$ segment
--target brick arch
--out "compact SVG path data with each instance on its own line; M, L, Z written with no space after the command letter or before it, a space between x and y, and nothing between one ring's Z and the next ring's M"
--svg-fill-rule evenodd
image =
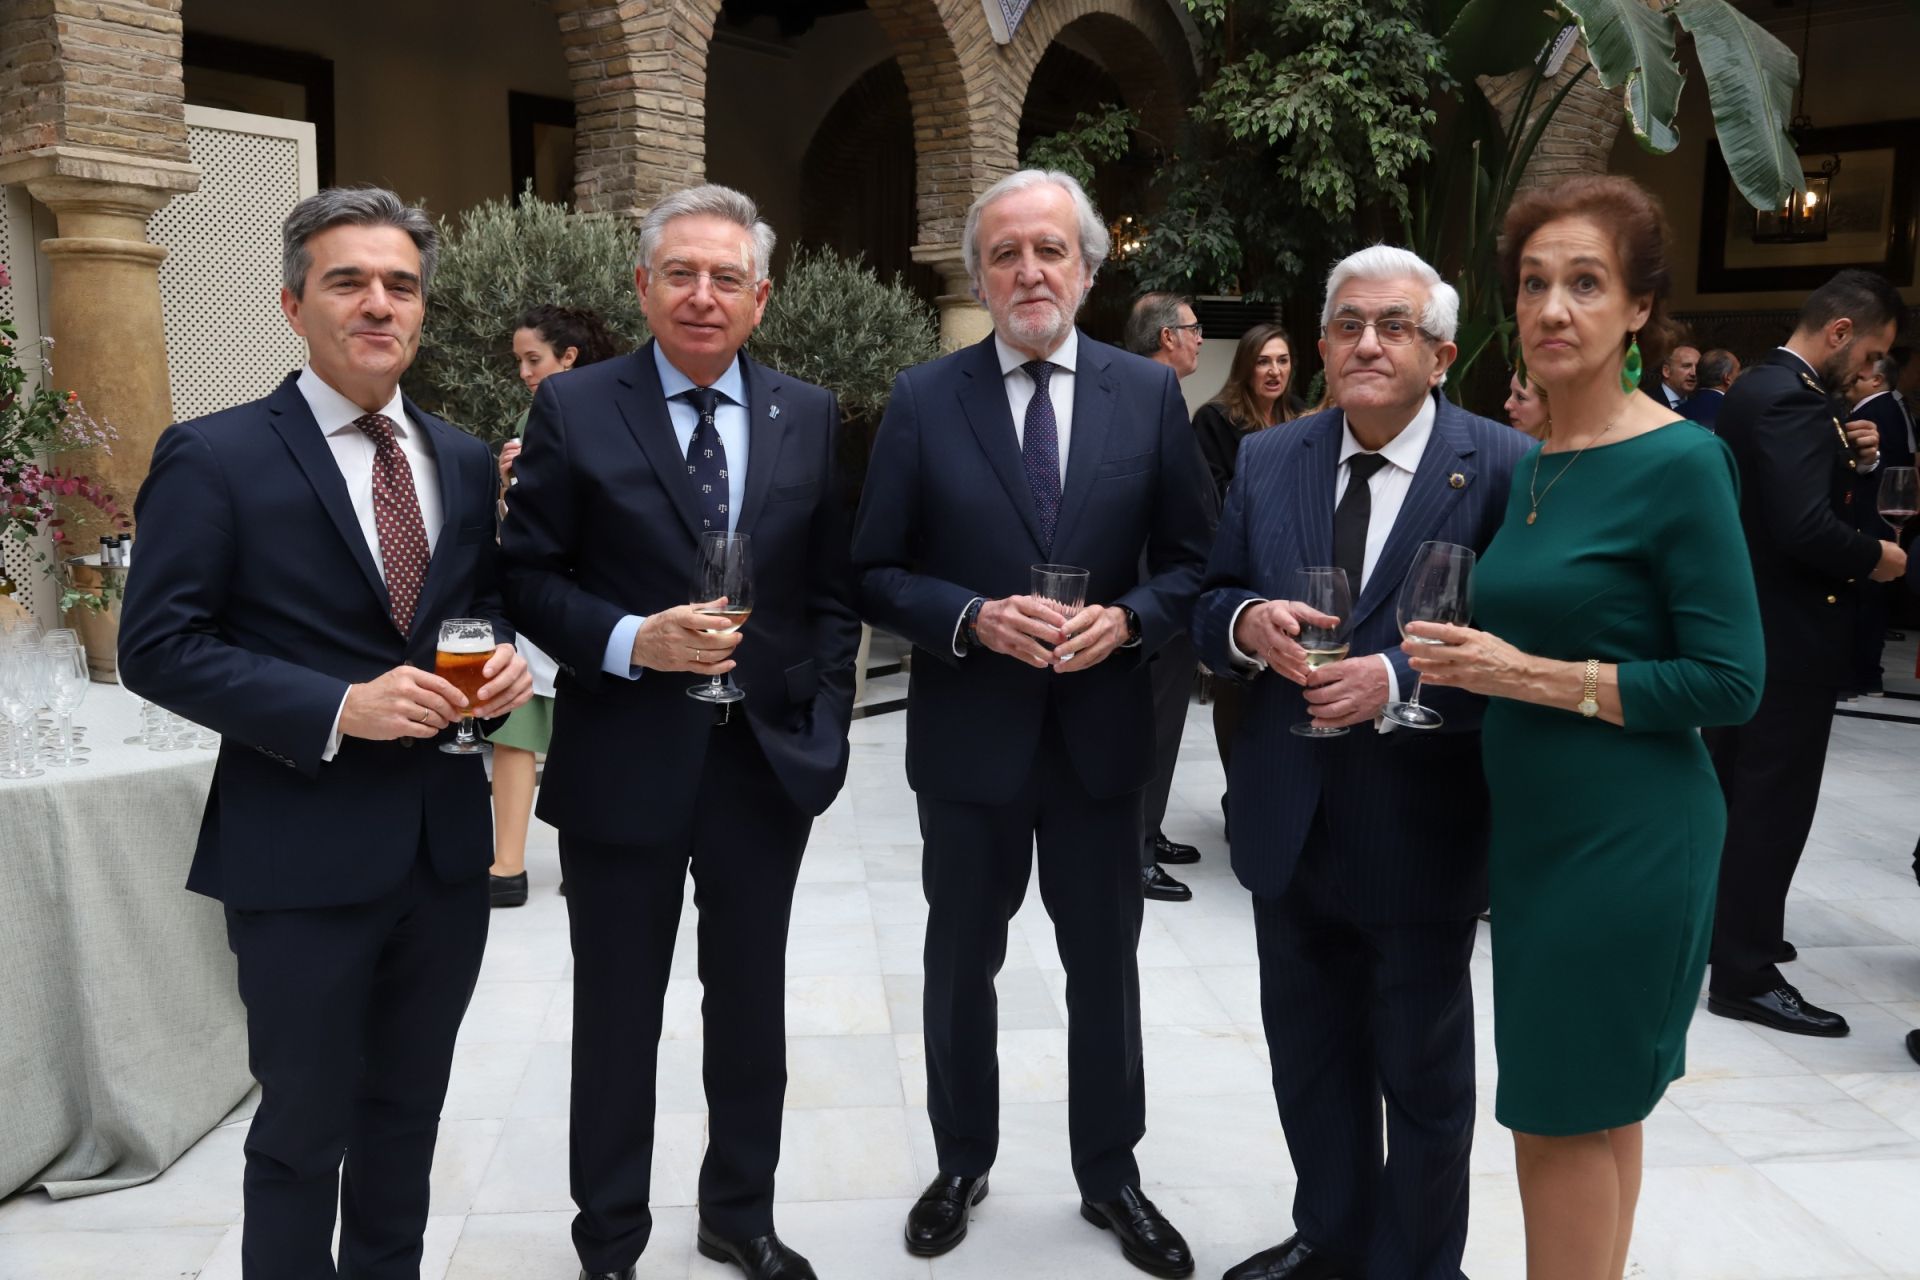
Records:
M583 212L618 214L636 220L665 192L705 177L705 108L708 52L722 0L552 0L574 89L577 116L575 202Z
M1071 28L1122 87L1145 132L1153 136L1164 150L1175 148L1197 81L1186 34L1164 0L1061 0L1034 9L1009 48L1004 77L1017 102L1012 119L1015 130L1032 78L1049 46Z

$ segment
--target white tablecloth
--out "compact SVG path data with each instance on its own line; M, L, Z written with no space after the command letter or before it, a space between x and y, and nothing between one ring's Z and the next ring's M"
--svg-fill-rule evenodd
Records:
M200 748L158 753L122 741L139 730L138 700L118 686L95 683L75 718L91 751L90 763L22 781L0 780L0 1094L0 1196L39 1185L57 1198L122 1188L151 1180L228 1113L250 1088L244 1021L220 905L183 889L213 769L214 751Z

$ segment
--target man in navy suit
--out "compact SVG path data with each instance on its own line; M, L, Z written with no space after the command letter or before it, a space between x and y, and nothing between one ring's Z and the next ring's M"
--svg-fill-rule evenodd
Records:
M922 1257L947 1252L966 1235L970 1207L984 1197L999 1138L994 978L1004 961L1008 923L1024 898L1037 846L1040 887L1068 978L1070 1146L1085 1219L1117 1234L1128 1261L1159 1276L1187 1276L1194 1264L1185 1242L1142 1194L1133 1149L1146 1128L1136 952L1141 913L1142 792L1153 774L1154 727L1147 659L1180 631L1198 585L1210 523L1210 487L1172 370L1080 335L1073 320L1110 245L1107 231L1078 183L1063 173L1023 170L979 196L968 214L962 252L995 328L988 340L901 374L877 437L853 542L864 614L914 644L906 768L919 802L928 904L924 1000L928 1098L940 1173L908 1215L906 1247ZM1030 594L1031 566L1045 561L1088 570L1085 607L1069 612Z
M1886 467L1914 467L1914 452L1909 438L1906 411L1895 393L1901 367L1890 355L1871 360L1854 378L1849 395L1852 405L1848 415L1849 423L1871 422L1879 442L1879 465L1855 476L1850 497L1852 527L1876 537L1897 540L1900 532L1879 516L1879 492ZM1882 656L1890 613L1893 587L1887 582L1862 583L1856 596L1852 654L1852 676L1842 693L1881 696L1883 691Z
M1265 1022L1279 1111L1298 1176L1293 1236L1231 1268L1228 1280L1326 1280L1333 1277L1458 1280L1468 1221L1468 1161L1475 1109L1472 1006L1468 971L1477 913L1486 903L1487 800L1477 739L1482 700L1433 689L1422 698L1446 717L1438 731L1393 728L1379 719L1387 703L1413 690L1395 619L1398 589L1421 544L1434 539L1483 550L1503 520L1513 468L1529 442L1520 432L1462 411L1436 394L1456 353L1457 294L1425 263L1406 250L1375 245L1339 263L1328 280L1320 352L1340 407L1246 439L1193 620L1195 641L1208 668L1253 682L1233 758L1234 872L1253 895ZM1303 621L1326 622L1294 599L1299 568L1343 566L1354 593L1350 657L1310 672L1296 637ZM1348 734L1316 741L1289 732L1306 719Z
M834 474L840 412L832 393L765 368L741 350L766 309L774 234L745 194L710 184L667 195L643 220L636 285L654 339L637 353L548 378L535 396L503 537L509 597L528 634L559 662L553 738L537 813L559 829L575 966L571 1146L573 1238L586 1278L630 1277L649 1238L654 1086L664 1001L689 867L695 882L710 1138L699 1179L698 1250L759 1280L812 1280L813 1269L774 1233L773 1202L785 1087L784 956L793 892L812 819L827 810L845 778L858 626L847 562L846 504ZM748 535L753 549L753 611L747 627L722 635L717 599L690 604L700 541L714 531ZM735 669L746 699L728 712L689 697L689 688Z
M1730 351L1723 349L1711 349L1700 356L1696 368L1696 391L1673 408L1675 412L1710 429L1714 429L1727 392L1740 372L1739 359Z
M301 201L285 221L282 309L309 347L309 364L265 399L171 427L160 439L137 505L142 559L123 600L119 655L122 683L145 698L219 732L223 740L187 887L223 901L248 1023L250 1066L263 1092L245 1144L243 1273L250 1280L417 1278L429 1201L429 1172L457 1029L474 986L487 933L491 829L483 761L435 751L431 741L464 713L503 715L532 693L496 590L492 463L486 446L420 410L397 387L417 348L437 247L432 222L385 190L336 188ZM477 707L432 671L441 620L466 617L492 622L494 641ZM339 1205L339 1269L330 1248Z

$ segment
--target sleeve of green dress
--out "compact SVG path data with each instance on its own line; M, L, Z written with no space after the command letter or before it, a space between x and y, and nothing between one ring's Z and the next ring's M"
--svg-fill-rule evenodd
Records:
M1703 436L1703 447L1688 448L1670 462L1660 482L1652 487L1645 524L1656 586L1671 621L1678 656L1621 662L1618 666L1619 691L1626 731L1659 731L1745 723L1757 710L1764 676L1764 647L1751 563L1738 511L1737 474L1730 450L1716 438Z

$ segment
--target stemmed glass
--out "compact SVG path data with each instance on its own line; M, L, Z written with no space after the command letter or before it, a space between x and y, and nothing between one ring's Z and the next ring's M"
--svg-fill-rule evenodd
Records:
M1887 467L1883 471L1878 491L1877 508L1882 518L1894 528L1897 539L1905 524L1920 508L1920 489L1917 485L1915 467Z
M1352 599L1347 572L1340 567L1307 567L1298 570L1296 577L1296 599L1307 607L1336 620L1333 626L1314 625L1302 620L1296 641L1305 652L1308 669L1316 669L1346 659L1350 648L1349 635L1352 607ZM1329 738L1349 733L1346 727L1319 727L1306 720L1289 726L1292 733L1308 738Z
M23 779L42 776L45 771L37 767L37 746L30 726L45 697L47 656L37 643L28 643L9 637L0 642L0 711L12 725L13 759L0 778Z
M59 767L70 767L87 763L86 756L76 753L72 718L85 696L90 680L86 652L76 639L49 634L43 650L46 661L46 694L49 707L58 718L59 756L46 762Z
M698 605L714 600L720 603L706 615L714 619L715 625L707 629L707 634L726 634L745 626L753 607L751 535L716 530L703 533L698 552L692 603ZM712 676L707 684L695 684L687 688L688 697L718 705L739 701L746 695L733 681L730 674Z
M451 619L441 622L435 660L435 674L446 680L466 696L468 703L461 716L454 741L441 743L439 749L445 753L467 755L484 754L487 747L478 739L474 713L479 704L479 691L487 681L484 668L496 649L492 624L485 619ZM195 745L190 739L182 745Z
M1467 625L1472 615L1471 580L1477 557L1472 549L1447 542L1430 541L1422 544L1400 589L1396 614L1403 638L1417 644L1439 644L1438 640L1408 634L1409 623L1426 622L1460 626ZM1389 703L1384 712L1386 719L1404 728L1433 729L1445 723L1442 714L1420 704L1420 680L1417 676L1409 699Z

